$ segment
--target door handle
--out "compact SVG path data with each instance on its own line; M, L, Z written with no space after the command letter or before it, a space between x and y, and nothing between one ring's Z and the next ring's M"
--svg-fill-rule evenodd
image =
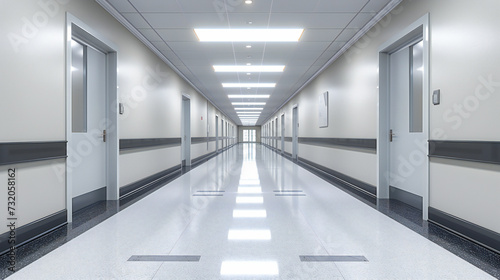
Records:
M394 134L392 129L390 129L389 138L390 142L393 142L393 138L397 135Z
M103 130L102 136L103 142L106 142L106 138L107 134L106 130Z

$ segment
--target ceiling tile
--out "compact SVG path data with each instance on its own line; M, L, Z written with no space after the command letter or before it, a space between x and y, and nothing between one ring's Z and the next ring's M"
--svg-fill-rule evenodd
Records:
M320 12L325 11L348 12L357 12L361 9L362 9L365 4L369 2L368 0L351 0L347 1L341 0L321 0L316 7L316 11Z
M115 9L121 13L124 12L137 12L133 6L127 1L119 0L108 0L108 1Z
M308 12L312 12L316 10L317 5L319 2L319 0L298 1L282 0L274 0L273 3L272 12L274 13L291 12L301 13Z
M351 20L355 17L356 13L278 13L276 14L272 14L271 19L271 23L270 25L274 28L280 27L289 28L343 28L348 25Z
M336 38L342 31L342 29L319 29L309 28L304 31L300 41L303 42L330 42Z
M184 14L178 13L141 13L144 17L149 23L153 28L190 28Z
M370 0L368 4L366 5L362 11L365 12L377 12L377 13L383 9L391 0Z
M161 37L159 36L158 35L154 29L139 29L140 32L151 42L158 42L162 41Z
M122 13L123 16L136 28L151 28L151 27L145 19L138 13Z
M364 27L376 14L374 13L361 13L357 15L353 20L347 27L347 28L351 28L360 29Z
M165 12L182 12L182 8L178 5L178 1L174 0L146 0L148 1L140 0L129 0L136 9L140 12L160 12L158 13ZM121 0L121 1L126 2L126 1Z
M193 29L157 29L158 33L165 42L197 42L199 41Z
M344 29L342 33L339 36L336 41L341 42L346 42L350 40L359 30L360 29Z

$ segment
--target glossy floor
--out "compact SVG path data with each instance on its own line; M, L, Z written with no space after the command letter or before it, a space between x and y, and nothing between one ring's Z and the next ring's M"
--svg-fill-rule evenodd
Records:
M237 146L194 169L73 239L12 275L9 279L494 279L493 277L366 204L330 184L290 161L259 145L246 144ZM332 256L335 261L301 261L300 256Z

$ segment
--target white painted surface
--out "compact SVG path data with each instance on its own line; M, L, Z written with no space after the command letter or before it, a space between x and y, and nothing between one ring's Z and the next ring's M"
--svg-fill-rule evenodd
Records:
M496 232L500 232L500 224L498 216L496 213L500 213L500 205L499 201L500 193L500 166L496 165L440 159L432 159L430 166L431 172L430 180L432 185L440 187L431 188L430 193L430 205L435 208L442 211Z
M3 217L7 217L7 172L9 168L15 168L17 188L15 198L16 205L15 206L17 219L17 227L25 225L65 209L66 208L65 185L66 180L65 175L65 160L62 159L48 161L22 164L16 164L4 166L0 166L0 181L5 186L4 191L0 192L0 207L5 208ZM0 234L6 232L7 227L2 227Z

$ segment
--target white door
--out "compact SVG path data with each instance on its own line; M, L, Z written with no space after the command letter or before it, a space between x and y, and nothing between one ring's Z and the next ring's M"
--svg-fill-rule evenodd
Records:
M281 153L284 154L285 148L285 116L283 115L281 115Z
M427 143L427 135L424 131L423 114L424 116L423 101L423 43L420 42L390 55L390 126L392 133L392 140L390 143L390 170L389 181L391 186L424 198L426 185L426 174L428 166L427 155L425 150Z
M216 152L220 151L219 150L219 127L218 116L216 116L215 119L215 124L216 140Z
M293 108L292 122L292 158L294 159L298 159L298 130L299 126L298 119L298 107L294 107L296 108Z
M191 166L191 122L190 103L190 99L183 96L182 103L182 128L181 151L181 162L182 166Z
M105 140L106 118L106 55L89 47L83 45L73 40L72 48L72 133L69 145L68 157L68 169L72 174L73 197L77 197L83 194L106 187L106 145Z

